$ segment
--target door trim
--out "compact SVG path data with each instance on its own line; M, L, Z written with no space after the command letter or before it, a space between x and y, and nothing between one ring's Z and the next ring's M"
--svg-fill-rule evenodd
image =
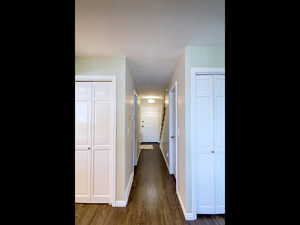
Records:
M132 117L133 141L133 166L137 166L137 159L138 153L137 155L138 149L137 149L138 147L137 130L137 114L138 100L138 96L135 90L134 89L133 102L133 110Z
M191 174L196 174L196 163L193 159L193 157L195 150L194 137L193 135L195 130L195 126L192 121L195 116L195 100L193 97L196 91L194 86L196 77L198 75L224 75L225 77L225 68L221 67L193 67L192 69L191 67L190 92L190 100L191 104L190 117L190 134L191 134L189 139L191 151L190 152L190 156ZM191 175L190 177L191 181L192 192L191 200L192 198L192 213L196 218L198 211L197 213L196 207L197 209L197 202L196 185L195 176Z
M112 82L113 94L113 100L114 98L113 105L113 117L112 115L113 121L113 138L112 151L112 155L110 164L111 174L111 200L110 204L114 206L116 199L116 133L116 117L117 119L116 108L117 101L116 94L116 76L112 75L87 75L81 74L79 75L75 75L75 82L103 82L107 81Z
M225 69L221 67L214 68L210 67L193 67L191 70L192 79L193 79L195 75L203 75L207 74L210 75L224 75L225 73Z
M172 149L172 152L169 152L169 171L170 175L175 173L176 183L176 192L178 192L178 84L176 80L169 90L169 142L170 144L172 142L170 130L174 130L176 139L175 140L175 145L174 147L168 149ZM174 118L173 118L175 115L175 127L172 126ZM170 110L174 108L173 104L175 104L175 112L172 112L172 110ZM175 152L175 161L173 157ZM172 94L173 91L176 94Z
M78 82L82 81L91 82L95 82L100 81L98 82L110 81L114 83L115 83L115 76L113 75L87 75L81 74L79 75L75 75L75 81Z

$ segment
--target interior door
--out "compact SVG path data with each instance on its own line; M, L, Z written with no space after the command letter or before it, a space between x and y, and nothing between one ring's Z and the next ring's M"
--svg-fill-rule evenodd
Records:
M213 130L213 77L210 75L197 75L194 83L195 87L195 97L194 95L195 103L195 117L193 122L197 128L197 132L194 133L194 146L197 146L195 150L195 158L197 158L197 166L196 177L198 177L196 184L198 193L197 198L197 207L198 213L205 214L215 214L215 194L214 166L215 164L213 144L214 135Z
M111 181L112 173L112 168L111 164L112 160L113 140L113 120L114 122L113 114L113 91L112 82L92 82L93 89L92 93L93 99L93 125L92 150L92 181L93 179L91 202L98 203L111 203L111 195L112 185Z
M148 104L143 104L141 108L141 128L142 142L159 142L160 129L161 121L161 105L159 104L154 104L150 103Z
M225 75L214 75L214 139L215 161L215 175L216 197L215 195L216 203L215 201L216 207L216 213L221 214L225 213Z
M176 108L175 93L176 92L172 91L170 93L170 105L169 103L170 109L169 107L170 113L170 124L169 139L170 143L169 144L170 148L171 160L171 173L174 174L175 180L176 178L176 138L177 138L176 131Z
M89 202L91 198L91 152L92 154L91 145L92 138L91 135L91 112L92 108L91 93L91 82L76 82L75 89L75 139L75 198L76 202Z

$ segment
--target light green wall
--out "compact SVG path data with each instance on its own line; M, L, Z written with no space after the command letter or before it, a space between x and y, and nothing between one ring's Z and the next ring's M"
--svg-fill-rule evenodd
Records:
M176 80L178 85L178 127L180 134L178 138L178 193L186 210L187 214L192 212L192 188L191 163L190 140L190 106L191 98L190 94L191 80L191 69L194 67L213 67L211 68L219 67L224 68L225 62L225 47L222 45L217 45L213 46L190 46L186 47L176 66L169 88L173 86Z
M122 56L110 57L85 57L79 56L75 58L75 69L76 75L112 75L116 76L117 102L117 126L116 149L116 155L117 159L116 166L116 200L125 200L125 188L127 184L125 181L125 173L126 147L126 140L125 129L126 125L125 121L126 109L126 57Z
M75 70L76 74L88 74L115 75L117 72L117 76L121 76L120 75L125 73L125 56L104 57L100 56L93 57L83 56L76 56L75 61Z
M185 137L191 137L190 131L191 123L190 113L191 111L191 69L194 67L198 67L225 68L225 45L216 45L214 46L190 46L186 47L185 52L185 58L186 56L185 65L185 125ZM190 151L186 151L186 170L185 172L187 180L186 179L187 201L187 205L185 205L187 211L190 212L192 209L192 182L191 180L192 176L190 176L191 172L191 160L192 156ZM185 143L185 149L189 150L191 142L189 138L186 138Z
M173 86L176 80L178 84L178 126L180 133L178 140L178 177L179 193L187 213L191 212L192 206L191 172L191 166L190 141L188 137L190 137L190 97L191 67L224 67L225 63L225 50L224 46L188 46L178 61L170 86ZM115 57L76 57L75 70L77 74L114 75L117 77L117 163L117 200L125 200L125 191L132 169L131 154L131 136L127 134L127 127L131 126L128 124L131 113L132 105L132 95L134 88L134 83L129 70L126 66L126 57L121 56Z
M178 185L178 193L183 204L186 208L187 203L187 199L186 194L187 194L186 187L186 173L185 175L186 167L186 151L185 144L186 140L185 127L185 86L186 88L185 79L185 70L186 58L185 53L179 58L169 88L170 89L175 86L175 82L177 82L177 118L179 134L177 141L178 161L177 181Z
M125 129L126 127L125 135L126 133L125 142L126 142L125 163L124 177L125 181L125 188L127 188L130 181L130 177L132 174L134 170L133 161L133 148L135 143L133 141L133 124L132 117L133 113L134 95L134 87L135 87L133 78L132 77L130 69L127 60L126 62L126 106L125 123Z
M190 46L186 47L185 51L186 59L186 64L187 68L196 67L224 67L225 63L225 48L222 44L218 46L204 46L196 47Z

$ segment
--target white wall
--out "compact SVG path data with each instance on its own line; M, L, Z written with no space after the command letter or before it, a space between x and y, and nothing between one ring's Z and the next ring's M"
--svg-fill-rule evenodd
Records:
M185 79L186 83L185 94L186 98L185 99L185 111L187 112L185 117L186 129L186 137L188 137L185 145L186 149L190 149L191 137L190 133L191 129L191 101L191 69L194 67L220 67L224 68L225 64L225 45L216 45L214 46L188 46L185 50L186 59L185 70ZM191 165L192 167L192 156L190 151L187 151L186 160L187 165L186 169L187 179L187 203L186 207L187 211L191 212L192 208L192 198L193 200L192 191L192 179L193 177L188 174L192 174Z
M178 174L177 172L178 193L185 207L186 207L187 203L186 191L187 187L186 176L187 178L186 171L186 159L185 136L186 138L185 129L185 62L186 64L185 52L179 59L177 64L170 84L169 89L174 86L175 82L177 81L178 109L177 108L178 113L177 117L179 134L178 139Z
M183 54L180 58L175 69L169 88L177 81L178 87L178 126L179 130L178 145L178 193L187 212L191 212L192 208L192 184L191 168L190 141L189 139L190 135L190 85L191 77L190 72L192 67L224 67L225 63L225 50L224 46L208 46L196 47L190 46L185 49ZM132 138L132 123L130 123L130 119L132 111L134 83L129 69L126 65L126 57L122 56L116 57L76 57L75 69L77 74L88 74L111 75L115 75L117 79L117 171L117 176L116 187L117 191L116 196L117 200L125 200L125 192L132 170L133 172L132 151L133 147ZM168 151L166 126L164 127L162 140L164 140L162 147L164 152ZM139 118L142 105L140 96L139 98L138 116ZM137 124L138 129L141 124Z
M133 161L133 154L134 144L135 144L133 140L134 136L133 132L133 120L132 122L133 117L134 95L135 92L134 87L134 81L131 74L127 61L126 62L126 88L125 86L126 92L126 106L125 123L126 133L125 131L126 136L125 138L126 146L125 151L126 149L125 156L125 168L124 172L125 184L125 188L127 188L129 184L130 180L130 177L134 170Z
M130 174L133 170L132 163L132 142L130 138L132 134L131 124L128 122L132 112L133 96L134 83L126 65L126 57L122 56L110 57L87 57L77 56L75 60L75 68L76 74L89 75L89 74L100 75L112 75L116 76L117 90L117 121L116 154L116 200L126 200L125 192L128 182Z
M190 46L186 47L183 54L180 58L175 69L169 88L171 88L177 80L178 90L178 127L179 131L178 144L178 193L186 210L187 214L192 212L192 176L191 165L190 142L190 126L191 122L190 117L190 101L191 69L193 67L224 67L225 63L225 48L222 44L218 46L197 46L199 47ZM163 131L166 132L166 126Z

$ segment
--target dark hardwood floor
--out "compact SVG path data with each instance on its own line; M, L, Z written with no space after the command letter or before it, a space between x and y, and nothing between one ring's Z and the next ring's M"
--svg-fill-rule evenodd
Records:
M76 212L76 225L224 225L225 223L224 216L207 216L199 215L196 221L185 221L180 205L176 195L175 186L175 181L173 177L169 175L163 157L160 152L158 144L154 144L154 150L142 150L137 168L136 169L133 183L127 207L125 208L115 208L105 204L76 204L75 208Z

